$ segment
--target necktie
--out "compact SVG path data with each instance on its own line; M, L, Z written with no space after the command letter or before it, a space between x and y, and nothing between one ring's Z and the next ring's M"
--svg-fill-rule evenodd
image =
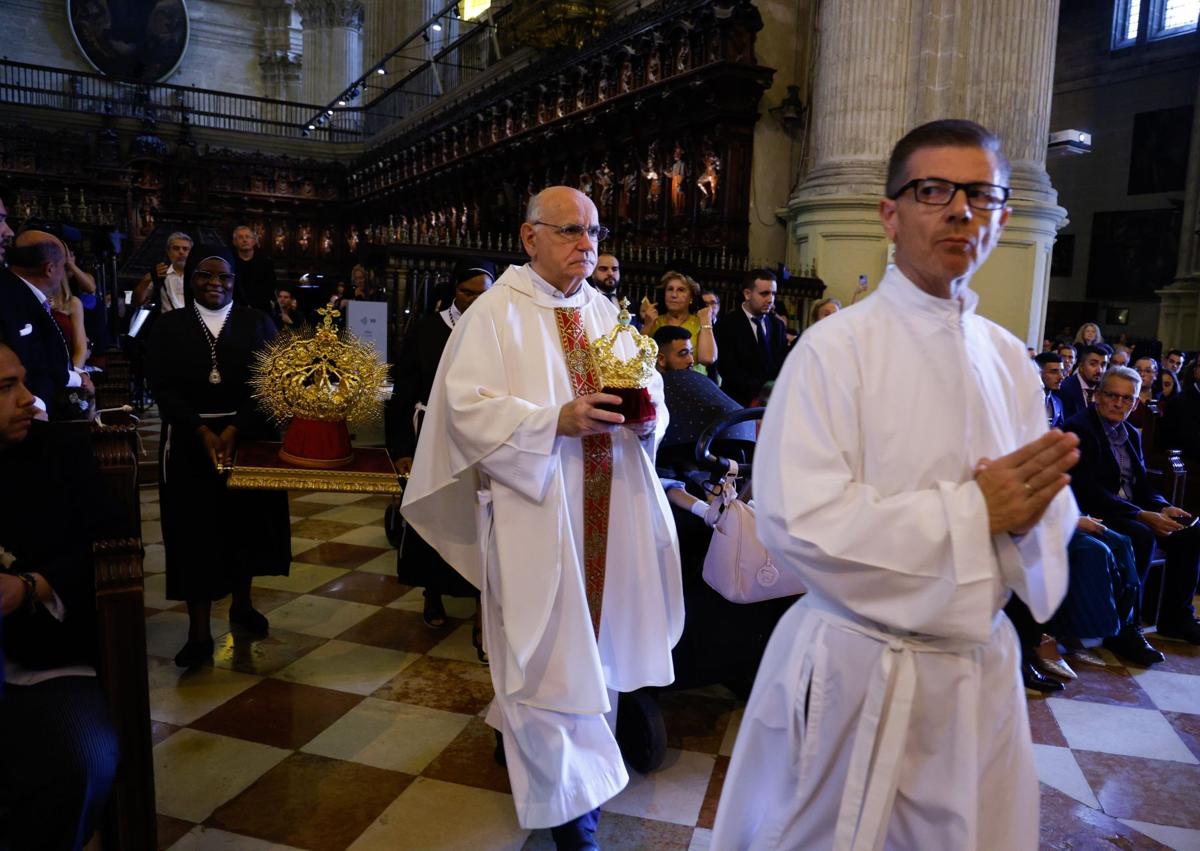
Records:
M766 315L756 317L757 333L757 341L764 358L769 358L769 343L767 335L766 320Z
M53 314L51 306L48 300L40 303L49 317L53 318Z
M1053 403L1052 404L1051 392L1047 391L1045 397L1045 405L1047 420L1050 425L1053 425L1055 414Z

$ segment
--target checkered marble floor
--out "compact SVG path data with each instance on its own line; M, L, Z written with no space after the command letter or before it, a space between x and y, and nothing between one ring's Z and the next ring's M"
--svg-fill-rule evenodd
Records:
M147 551L146 611L160 847L178 849L552 849L547 831L524 831L516 824L505 771L492 761L493 735L481 718L492 692L487 668L478 663L470 639L474 601L446 599L450 622L437 632L422 624L422 592L397 583L394 557L381 528L386 497L294 492L291 502L294 559L290 576L256 580L255 603L271 619L271 636L255 641L228 632L227 604L214 607L215 664L183 673L170 661L185 639L187 618L182 606L167 600L156 487L143 488L143 533ZM1057 697L1028 701L1043 800L1041 837L1045 848L1200 849L1200 649L1152 638L1169 659L1151 671L1128 669L1103 650L1108 667L1076 666L1080 679ZM717 801L741 715L741 703L721 687L660 695L670 739L667 763L649 776L634 775L628 788L603 807L599 839L605 849L707 849Z

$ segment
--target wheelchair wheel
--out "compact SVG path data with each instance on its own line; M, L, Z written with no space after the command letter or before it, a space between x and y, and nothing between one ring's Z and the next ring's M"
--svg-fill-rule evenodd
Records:
M616 736L623 757L634 770L642 774L648 774L661 766L666 757L667 739L665 724L661 710L652 693L643 690L630 693L621 693L619 699Z

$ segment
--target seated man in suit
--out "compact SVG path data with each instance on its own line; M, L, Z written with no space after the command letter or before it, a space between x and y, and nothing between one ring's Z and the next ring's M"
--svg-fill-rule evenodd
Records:
M1095 390L1108 365L1112 350L1105 343L1081 346L1079 352L1079 358L1075 373L1070 379L1064 380L1058 392L1059 397L1062 401L1064 417L1068 419L1092 404Z
M742 406L750 405L766 383L776 379L787 353L786 327L773 313L777 284L775 274L766 268L747 272L743 292L744 303L717 324L715 332L722 389Z
M1072 376L1074 371L1074 366L1077 354L1073 345L1069 342L1062 342L1057 345L1054 351L1062 358L1064 380Z
M87 374L72 369L68 343L51 312L49 298L59 287L64 274L67 255L65 247L57 237L41 231L25 231L18 235L7 253L10 270L0 270L0 327L26 369L26 384L36 397L35 406L55 419L77 416L94 392Z
M695 363L694 352L690 331L680 326L664 325L655 331L653 338L658 346L656 366L660 372L665 373L676 370L690 370Z
M1125 422L1137 402L1141 380L1137 372L1127 367L1113 367L1104 374L1096 391L1094 405L1066 419L1066 429L1079 435L1081 459L1072 474L1071 486L1081 511L1099 518L1107 527L1131 538L1139 574L1144 580L1156 545L1166 550L1161 609L1158 616L1158 635L1200 645L1200 625L1195 618L1192 601L1196 589L1200 559L1200 527L1190 527L1191 514L1169 504L1150 484L1143 459L1140 433ZM1118 649L1122 641L1134 642L1130 632L1139 630L1133 624L1114 639L1105 641ZM1143 609L1154 607L1158 592L1149 588L1143 597Z
M1045 396L1045 405L1048 424L1050 428L1061 428L1065 420L1062 402L1057 393L1064 380L1064 370L1063 359L1059 354L1052 352L1043 352L1032 358L1039 367Z
M93 667L96 638L91 529L71 507L94 507L95 466L85 437L72 441L48 423L34 422L33 396L23 384L24 368L0 335L0 479L6 486L0 489L0 614L3 618L4 692L0 705L0 811L7 811L7 838L12 849L80 849L95 829L111 788L118 759L117 741Z

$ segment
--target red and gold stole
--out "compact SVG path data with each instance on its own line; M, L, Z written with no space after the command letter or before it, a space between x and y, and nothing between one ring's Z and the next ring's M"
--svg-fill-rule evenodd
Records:
M595 634L599 637L605 573L613 464L612 439L608 433L582 437L584 465L584 549L585 587ZM576 308L555 308L555 318L572 386L577 397L598 392L602 389L602 381L589 354L589 342L584 330L581 312Z

